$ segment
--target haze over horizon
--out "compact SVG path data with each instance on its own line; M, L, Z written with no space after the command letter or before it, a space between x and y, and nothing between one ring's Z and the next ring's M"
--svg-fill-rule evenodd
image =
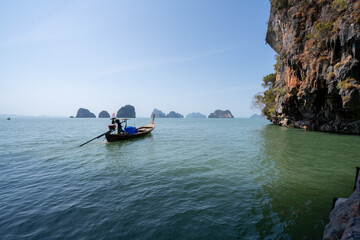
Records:
M175 111L185 115L194 111L207 115L218 109L229 109L235 117L247 117L258 111L251 109L252 96L261 90L262 77L273 71L274 51L264 43L270 6L268 1L252 1L244 3L240 1L232 0L224 2L199 0L195 2L190 0L174 1L157 0L153 1L138 0L132 1L80 1L0 1L0 71L0 114L66 116L75 115L79 108L87 108L96 115L104 109L110 113L118 111L120 107L129 104L134 106L138 117L148 117L155 107L165 112Z

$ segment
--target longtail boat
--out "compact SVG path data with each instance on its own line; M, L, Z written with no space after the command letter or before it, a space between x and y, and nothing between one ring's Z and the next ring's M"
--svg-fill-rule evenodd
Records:
M108 142L113 142L136 138L144 136L150 134L152 130L154 130L155 126L154 121L155 116L154 114L151 123L138 128L132 127L128 127L127 124L127 120L129 119L122 119L122 122L120 122L117 118L116 121L113 120L113 124L110 124L109 127L110 130L105 134L105 136ZM116 129L114 121L118 124L118 129L117 133L111 133ZM122 129L121 124L122 123L126 123L124 129Z

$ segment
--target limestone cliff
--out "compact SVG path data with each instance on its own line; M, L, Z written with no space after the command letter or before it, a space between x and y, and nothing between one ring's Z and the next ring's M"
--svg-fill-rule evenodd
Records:
M326 226L324 230L323 238L324 240L343 239L360 239L360 203L359 205L360 194L359 167L357 167L357 172L355 180L355 186L353 194L348 198L340 198L335 201L334 207L330 215L330 222Z
M222 111L224 110L216 110L215 112L210 114L208 117L209 118L234 118L234 117L230 111L228 110Z
M104 110L100 112L98 116L100 118L110 118L110 114L106 111Z
M160 110L159 110L155 108L151 114L150 117L152 118L153 115L157 116L155 117L158 118L165 118L167 117L165 113Z
M170 118L184 118L184 116L179 113L172 111L165 117Z
M136 118L136 116L135 107L131 105L126 105L122 107L118 110L118 111L116 115L117 118Z
M91 112L87 109L81 108L79 108L77 112L76 118L96 118L95 114Z
M271 112L265 113L266 117L275 124L303 128L311 130L333 132L360 134L360 23L360 0L271 0L271 11L266 38L266 42L279 54L279 68L276 74L275 89L275 105Z
M165 113L160 110L159 110L155 108L152 113L151 115L151 119L154 114L156 118L184 118L184 116L174 111L172 111L166 115Z
M198 112L192 112L194 113L190 113L186 115L186 118L206 118L206 115L202 114Z

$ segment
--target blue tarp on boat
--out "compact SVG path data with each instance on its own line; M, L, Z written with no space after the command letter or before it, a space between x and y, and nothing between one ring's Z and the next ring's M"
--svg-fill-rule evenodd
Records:
M127 134L131 135L137 133L138 133L138 129L134 127L125 127L125 134Z

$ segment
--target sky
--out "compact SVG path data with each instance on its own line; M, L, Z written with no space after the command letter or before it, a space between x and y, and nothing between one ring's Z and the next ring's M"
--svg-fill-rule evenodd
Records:
M14 1L0 1L0 114L65 116L76 115L78 108L87 108L96 115L101 111L116 112L123 106L129 104L135 106L137 117L149 117L155 107L166 113L175 111L185 115L192 112L198 112L208 115L218 109L229 109L235 117L247 117L260 111L251 108L252 96L263 90L261 86L262 78L273 71L274 58L275 52L264 42L270 10L269 0L244 1L239 0L94 0Z

